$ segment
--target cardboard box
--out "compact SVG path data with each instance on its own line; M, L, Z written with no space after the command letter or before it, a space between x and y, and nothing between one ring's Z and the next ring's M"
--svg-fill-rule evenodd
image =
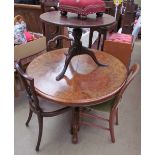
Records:
M21 59L21 60L25 61L24 64L26 63L35 57L45 52L46 52L46 38L44 36L36 35L35 33L35 37L38 38L32 41L28 42L25 44L16 45L14 48L14 61Z

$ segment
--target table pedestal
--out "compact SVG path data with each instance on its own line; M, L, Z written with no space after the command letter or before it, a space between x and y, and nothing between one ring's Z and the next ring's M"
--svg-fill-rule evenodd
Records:
M71 127L72 141L73 144L77 144L78 142L78 132L80 128L79 121L79 119L80 115L79 117L80 108L79 107L75 107L73 110L73 112L72 116L73 114L72 119L73 119L72 122Z
M77 55L86 54L88 54L91 58L92 56L92 58L97 65L100 66L106 67L107 66L106 64L102 64L97 60L95 55L92 51L87 48L82 46L82 42L80 41L82 34L82 29L80 28L74 28L73 31L72 36L73 34L74 40L73 45L69 48L68 53L65 53L66 57L65 63L64 67L62 71L56 78L57 81L63 78L69 64L72 58L73 57Z

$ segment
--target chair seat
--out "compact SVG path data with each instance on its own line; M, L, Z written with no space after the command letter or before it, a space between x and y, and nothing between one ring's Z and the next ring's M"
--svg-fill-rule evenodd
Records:
M113 33L110 35L109 36L107 40L116 42L120 42L125 43L132 44L133 38L133 36L132 35L124 34L117 33Z
M70 12L75 13L82 15L87 15L92 13L103 12L105 11L105 4L103 0L94 0L96 1L92 0L60 0L59 3L59 9L62 11Z
M40 100L39 104L41 108L43 111L44 112L49 112L57 110L65 107L66 106L62 106L58 104L51 102L48 101L44 99L40 98L39 97L39 102Z
M110 112L114 104L115 98L115 97L103 103L96 105L90 106L90 108L98 111Z

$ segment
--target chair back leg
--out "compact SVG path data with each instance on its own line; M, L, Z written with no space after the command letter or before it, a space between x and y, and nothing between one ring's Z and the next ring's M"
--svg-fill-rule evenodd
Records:
M117 107L116 114L116 125L118 125L118 109Z
M100 43L101 37L101 33L99 33L98 39L97 50L99 50Z
M39 129L38 139L36 147L36 151L39 151L39 148L42 136L43 126L43 117L41 115L37 115L38 119Z
M91 48L92 44L93 31L90 27L89 40L89 48Z
M110 113L109 120L109 127L111 139L112 143L115 143L114 128L114 120L116 113L116 111L114 111Z

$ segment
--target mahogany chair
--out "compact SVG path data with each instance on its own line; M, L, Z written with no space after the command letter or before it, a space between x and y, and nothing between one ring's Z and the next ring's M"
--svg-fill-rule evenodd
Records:
M43 126L43 118L46 117L51 117L59 115L71 109L70 107L63 107L57 106L60 107L55 110L52 110L52 103L45 101L47 102L40 102L42 97L38 98L38 95L35 90L34 85L34 79L30 77L25 73L24 72L21 65L20 61L18 61L15 65L17 71L22 80L25 87L25 89L27 93L29 104L29 114L28 118L26 122L26 126L28 126L31 119L33 113L37 115L39 127L39 131L37 144L36 147L36 151L39 151L39 148L42 136Z
M119 92L111 99L103 103L96 105L88 107L89 110L81 110L80 115L80 119L79 124L82 125L86 125L103 129L111 132L110 133L112 143L116 142L115 141L114 128L114 121L116 118L116 123L118 126L118 107L123 94L127 87L134 78L136 74L137 74L139 70L139 66L138 64L134 64L131 68L128 74L128 76L125 83ZM93 118L105 121L109 123L109 127L105 127L100 125L94 124L86 121L80 120L84 117L91 118ZM109 114L109 118L107 119L102 117L95 114L93 114L88 112L94 110L102 112L108 112Z
M93 47L92 46L92 40L94 31L97 31L99 33L98 38L97 48L99 51L100 44L101 46L101 51L103 51L104 45L104 44L105 39L106 41L107 33L112 31L117 32L119 23L120 15L120 11L121 7L119 6L118 5L118 10L116 16L116 22L113 24L109 26L96 28L90 28L89 41L89 48ZM110 15L115 16L115 6L113 2L114 1L105 1L106 7L106 9L105 13ZM100 38L103 36L103 39ZM102 39L102 44L101 42Z

